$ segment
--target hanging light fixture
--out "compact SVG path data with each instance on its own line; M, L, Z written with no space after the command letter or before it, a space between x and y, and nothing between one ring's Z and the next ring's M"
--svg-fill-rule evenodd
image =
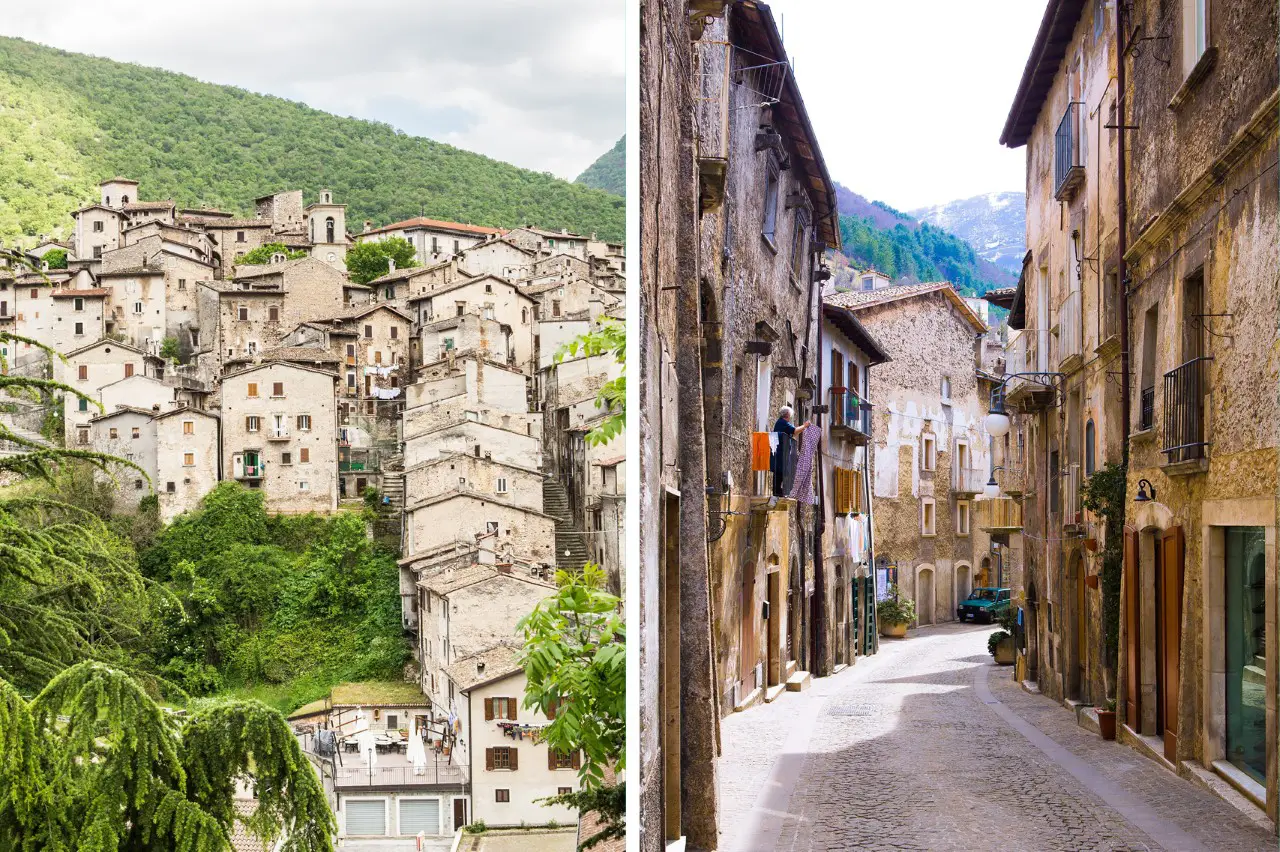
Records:
M992 411L984 418L984 424L987 432L994 437L999 438L1003 437L1009 433L1010 429L1010 418L1002 411Z
M1156 491L1154 487L1146 478L1139 480L1138 487L1138 492L1134 499L1134 502L1141 503L1152 501L1155 499ZM1150 495L1147 494L1148 487L1150 490Z
M990 499L997 499L1000 495L1000 486L996 481L993 473L984 487L983 493L985 498Z

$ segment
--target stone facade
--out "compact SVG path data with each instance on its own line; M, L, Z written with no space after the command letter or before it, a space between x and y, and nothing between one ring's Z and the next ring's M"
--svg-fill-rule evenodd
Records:
M65 361L54 359L53 379L67 385L96 402L102 403L102 390L129 376L147 376L155 378L160 368L159 361L134 347L107 339L103 339L68 353ZM111 409L100 409L78 397L63 395L65 444L69 446L85 443L85 431L91 419L99 414L111 413ZM116 398L109 393L108 398L115 402Z
M136 468L120 465L109 466L108 471L97 473L98 478L113 482L114 511L122 512L136 511L142 498L152 493L156 470L157 448L155 431L150 425L154 412L149 409L122 407L91 419L89 446L80 448L116 457L137 466Z
M150 426L155 432L156 462L154 485L159 502L160 518L168 523L182 513L194 510L206 494L216 486L220 478L219 439L219 418L215 414L197 409L183 407L170 409L152 417Z

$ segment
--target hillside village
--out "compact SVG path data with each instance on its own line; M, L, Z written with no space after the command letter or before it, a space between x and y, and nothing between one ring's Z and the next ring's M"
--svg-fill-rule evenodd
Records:
M99 404L68 395L55 401L5 400L4 425L24 440L115 455L139 467L113 476L116 512L134 512L154 493L164 522L193 510L218 483L232 481L259 491L272 514L332 513L378 505L374 534L399 542L403 628L412 645L417 681L370 692L353 685L290 716L322 778L343 837L450 835L465 825L573 824L576 814L533 802L577 787L578 755L556 755L534 735L548 720L519 707L524 688L515 623L554 591L554 570L598 562L620 594L625 462L622 435L596 447L585 436L608 415L596 395L622 368L611 355L559 355L562 345L610 321L622 321L626 271L623 246L590 236L527 226L503 230L424 218L350 229L342 202L325 188L307 205L300 189L258 197L250 217L144 199L145 187L123 176L101 182L99 197L75 211L68 242L44 238L25 251L31 267L0 268L0 328L33 342L0 342L3 372L55 380ZM346 255L355 245L397 237L413 245L416 263L361 284L347 274ZM343 740L362 727L378 735L377 753L367 755Z

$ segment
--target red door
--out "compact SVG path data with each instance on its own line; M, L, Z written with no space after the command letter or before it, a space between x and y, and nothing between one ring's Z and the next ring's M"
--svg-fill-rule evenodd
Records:
M1181 527L1174 527L1167 531L1160 541L1160 557L1158 565L1160 587L1158 596L1161 618L1160 655L1161 666L1160 701L1165 757L1176 764L1176 750L1178 726L1178 707L1182 596L1184 573L1184 539Z

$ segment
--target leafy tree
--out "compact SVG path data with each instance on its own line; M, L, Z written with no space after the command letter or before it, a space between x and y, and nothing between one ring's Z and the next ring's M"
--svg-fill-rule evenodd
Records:
M594 446L606 444L626 428L626 377L625 373L626 343L626 328L623 322L607 318L601 320L598 328L581 335L563 344L554 355L556 363L560 363L567 357L590 357L611 354L622 369L619 376L605 383L597 394L597 404L607 412L606 418L586 435L586 440Z
M1102 551L1101 583L1105 662L1108 669L1114 673L1118 663L1119 637L1121 609L1121 581L1127 481L1127 464L1108 463L1086 479L1081 490L1082 504L1085 509L1102 517L1105 523L1105 544Z
M65 249L58 248L52 249L45 253L42 259L47 264L49 269L66 269L68 255Z
M219 703L178 717L162 708L126 673L88 660L62 671L29 703L6 681L0 679L0 834L11 848L22 850L113 852L121 849L190 852L230 851L230 833L238 820L263 840L273 840L284 831L283 849L293 852L328 852L336 825L319 781L283 717L257 702ZM237 815L234 798L237 780L251 781L258 801L255 812L245 819Z
M179 342L176 337L169 336L163 339L160 351L160 356L172 362L177 362L181 358Z
M611 149L603 154L590 166L577 177L574 182L603 190L619 196L625 196L626 183L625 152L626 137L624 135Z
M259 265L269 263L274 254L283 253L288 260L300 259L307 256L308 252L301 250L291 250L282 243L278 242L273 242L258 247L246 253L236 262L240 265Z
M522 706L555 716L541 734L550 747L565 753L581 751L580 791L552 797L544 801L599 813L605 829L582 844L582 850L610 838L625 836L625 784L607 782L613 772L625 770L626 694L625 628L619 598L605 591L606 573L597 565L588 562L581 573L556 571L557 594L543 601L517 625L524 639L521 661L528 681Z
M408 241L398 237L392 237L378 241L367 241L356 244L347 251L345 260L347 269L353 281L360 284L366 284L390 272L390 261L394 260L397 269L409 268L417 266L415 249Z

